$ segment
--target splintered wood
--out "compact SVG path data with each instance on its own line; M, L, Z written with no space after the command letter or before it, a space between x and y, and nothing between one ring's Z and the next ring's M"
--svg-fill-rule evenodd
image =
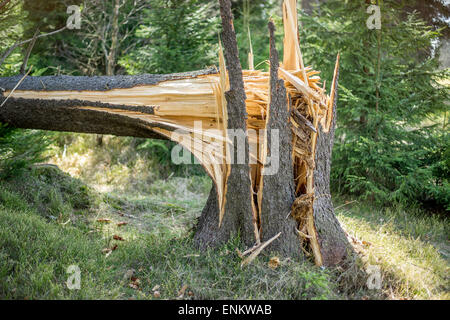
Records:
M219 57L219 69L217 73L160 82L153 85L141 85L129 88L100 91L41 91L15 90L12 96L16 98L61 100L74 99L82 101L106 103L112 105L139 106L135 109L103 108L96 105L90 106L85 103L77 108L98 111L138 119L152 130L180 144L194 155L214 181L218 195L220 223L225 213L227 179L230 171L231 158L229 145L231 141L227 128L227 104L224 93L228 90L228 77L221 47ZM293 147L294 183L297 198L293 205L292 216L298 223L298 233L302 248L308 254L312 254L317 265L323 265L314 222L313 212L314 196L314 176L316 144L320 124L323 131L327 133L332 123L335 79L332 81L331 96L327 95L318 72L310 67L305 67L299 43L296 0L285 0L283 5L284 39L284 58L279 71L279 77L284 80L288 95L287 106L291 115L289 124L293 134ZM259 132L266 128L270 89L269 84L269 73L258 70L243 70L243 76L246 95L247 129L256 133L248 136L250 147L250 170L254 199L255 240L259 241L260 220L262 189L262 174L266 158L266 150L265 135ZM250 49L249 63L253 66L253 53ZM338 70L339 62L338 56L335 72L335 78Z

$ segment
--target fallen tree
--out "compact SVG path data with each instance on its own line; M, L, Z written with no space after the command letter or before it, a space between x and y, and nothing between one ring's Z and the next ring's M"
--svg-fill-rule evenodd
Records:
M345 234L335 216L329 190L330 166L335 124L339 66L338 56L330 95L326 94L317 71L305 66L298 41L298 29L295 0L285 0L283 7L284 29L284 60L280 68L274 37L274 25L269 21L270 72L255 70L242 70L238 57L237 46L229 0L220 0L223 50L219 52L219 70L213 69L177 74L161 75L87 77L58 76L48 77L17 77L0 78L1 98L0 121L21 128L92 133L174 140L190 151L199 161L213 180L213 186L198 224L195 240L200 247L216 246L239 234L244 244L253 248L246 253L254 252L270 244L271 248L291 256L312 255L317 265L331 265L339 263L344 259L349 248ZM230 134L230 130L256 133L243 135L243 150L234 140L240 138ZM271 173L269 159L280 162L275 174ZM277 137L279 143L277 148L273 143Z

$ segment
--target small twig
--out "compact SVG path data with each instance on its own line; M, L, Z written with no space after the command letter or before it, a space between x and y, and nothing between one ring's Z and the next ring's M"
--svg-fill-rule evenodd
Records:
M270 239L260 245L259 246L259 247L255 249L255 251L251 253L249 257L244 260L241 264L241 267L243 267L249 264L260 254L262 250L275 240L281 235L281 232L279 232L279 233Z
M297 229L295 229L298 234L302 237L305 238L310 239L313 237L309 235L308 235L301 231L296 228Z
M33 66L30 66L29 70L28 71L19 81L16 85L11 91L4 101L2 103L0 106L0 107L4 107L3 106L11 96L13 93L17 88L23 81L28 75L31 71Z
M243 252L242 254L241 251L237 248L236 247L236 251L238 255L241 259L245 259L244 258Z
M255 251L261 244L260 242L259 244L255 244L252 248L248 249L242 253L241 252L242 257L243 257Z
M333 209L335 210L339 209L348 205L352 203L357 202L357 200L353 200L353 201L346 203L335 208Z
M27 64L33 48L35 44L37 37L39 34L39 28L37 28L29 45L23 61L22 65L20 69L20 74L24 74L27 66Z
M70 217L66 222L60 224L63 226L67 224L71 221Z
M0 66L1 66L7 57L18 47L27 43L31 42L33 39L33 38L22 41L18 41L3 54L0 59ZM48 36L50 36L65 30L67 28L66 26L58 30L44 34L39 35L35 38L37 39Z

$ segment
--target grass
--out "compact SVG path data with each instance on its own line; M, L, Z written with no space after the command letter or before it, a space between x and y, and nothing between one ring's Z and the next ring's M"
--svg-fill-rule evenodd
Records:
M59 208L64 218L51 219L54 212L43 205L47 198L42 191L40 204L30 203L21 191L13 191L16 182L3 183L0 188L0 297L7 299L155 299L154 288L159 285L160 299L176 299L182 286L188 286L185 299L323 299L335 297L330 279L331 275L328 271L317 269L308 261L296 262L282 258L281 265L274 271L267 266L269 256L262 257L248 268L241 269L240 259L235 252L237 238L215 251L200 252L194 246L188 231L204 200L166 199L162 202L158 197L128 199L126 195L111 194L103 195L89 189L85 210L81 212L73 206L63 206ZM55 180L42 179L42 175L50 175L60 183L64 180L63 184L74 183L73 188L64 189L68 194L60 197L77 198L78 181L53 168L37 168L26 174L26 184L42 190L50 190ZM66 271L70 265L78 265L81 271L81 290L69 290L65 284L69 276ZM129 287L133 282L123 276L134 269L133 277L139 279L139 289ZM107 256L101 250L115 246L118 247ZM98 222L98 218L108 218L112 222L105 224ZM114 240L113 235L120 235L125 241ZM127 221L128 225L117 226L118 221ZM26 186L22 186L21 190L31 190Z
M423 212L398 208L381 210L377 211L367 206L357 205L350 209L338 211L337 215L345 230L363 243L356 246L364 258L366 265L379 265L382 271L384 290L389 297L407 299L450 299L449 255L450 257L449 224L448 218L427 215Z
M55 166L35 166L10 180L0 182L0 299L272 299L449 299L448 257L449 241L448 221L445 217L427 216L420 212L409 212L401 209L377 210L363 204L348 204L337 210L338 217L353 240L358 254L345 271L338 268L317 268L309 260L295 261L281 256L275 252L264 252L248 267L242 269L235 248L242 249L237 238L216 250L198 251L192 240L193 228L207 197L211 183L209 177L179 174L193 169L182 168L174 175L158 172L156 163L145 162L145 153L135 153L127 146L128 140L107 137L102 147L95 146L95 139L85 135L63 136L64 141L70 144L63 158L62 149L55 149L51 162L70 174L65 173ZM379 265L383 278L381 290L369 290L366 285L367 275L362 271L369 265ZM69 265L78 265L81 272L81 290L68 290L66 283L70 275L66 272ZM274 270L267 264L273 256L280 256L280 265ZM110 223L100 223L98 219L109 219ZM345 201L337 198L336 207ZM120 236L125 241L115 240L113 236ZM118 222L127 222L119 227ZM186 289L180 298L182 288Z

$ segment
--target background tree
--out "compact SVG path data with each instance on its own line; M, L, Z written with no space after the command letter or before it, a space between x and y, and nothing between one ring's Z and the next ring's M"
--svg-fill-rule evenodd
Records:
M440 84L441 79L448 79L449 71L438 72L438 54L418 55L418 52L426 52L440 35L414 13L408 13L405 19L401 19L402 12L398 10L398 1L382 1L382 30L369 30L366 26L366 4L362 2L348 2L344 7L341 1L330 0L320 6L321 15L303 16L303 21L313 32L301 32L306 46L306 61L315 65L327 66L325 79L331 72L332 51L339 50L341 54L341 89L336 145L334 153L332 177L335 190L358 195L381 204L428 202L448 207L450 191L448 179L449 167L448 159L449 149L446 114L449 89Z
M59 54L63 57L70 61L74 70L81 70L83 74L90 75L107 75L122 74L127 72L118 63L120 58L130 52L135 48L143 45L144 39L136 37L136 31L144 17L144 9L150 7L149 1L137 0L121 0L105 1L96 0L92 1L84 1L82 9L82 27L70 37L63 41L59 49Z
M267 22L271 17L279 27L275 31L277 46L282 49L283 28L281 26L281 1L273 0L240 0L238 1L233 1L232 6L233 14L235 18L235 27L237 31L237 37L240 61L245 69L249 68L248 60L248 56L250 49L250 39L253 50L254 66L259 68L268 70L268 64L263 63L268 60L269 52L269 47L267 44ZM280 53L284 52L281 49Z
M0 59L6 54L7 50L20 40L24 32L23 23L25 18L25 14L23 10L23 3L19 0L2 0L0 3ZM20 67L21 57L18 49L13 54L9 55L6 59L0 66L0 75L5 76L17 73Z
M124 67L130 75L144 72L151 73L170 73L196 70L217 63L217 52L219 16L216 2L201 0L171 0L167 1L157 0L149 1L150 8L145 10L139 24L136 25L137 29L135 35L140 43L144 41L143 45L136 46L134 50L123 52L119 64Z

